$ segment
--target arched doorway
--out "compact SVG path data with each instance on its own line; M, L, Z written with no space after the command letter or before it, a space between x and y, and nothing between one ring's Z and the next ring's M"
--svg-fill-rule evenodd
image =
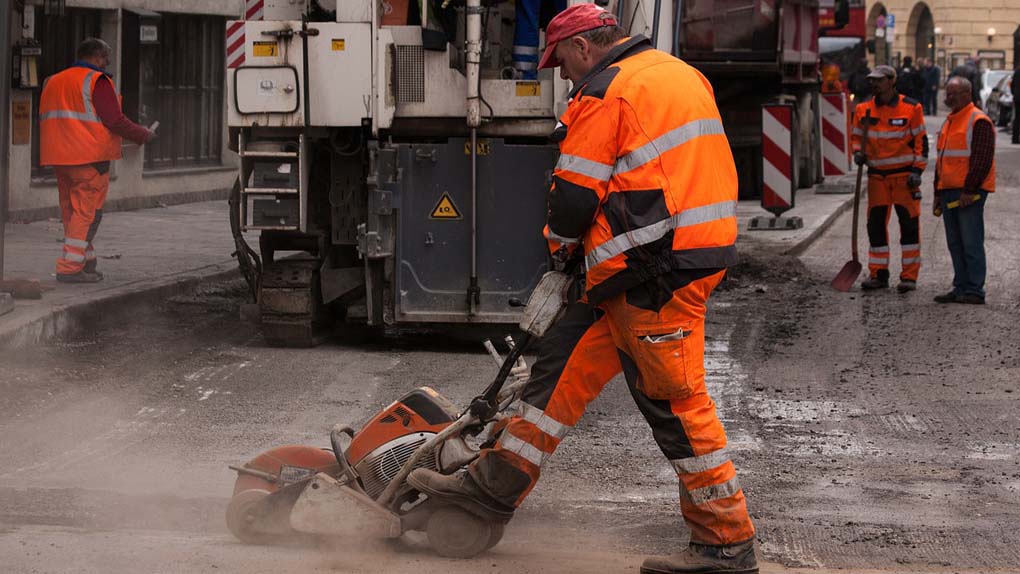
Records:
M866 27L867 41L874 43L874 64L888 64L890 51L887 47L884 28L877 25L880 21L884 24L887 13L885 6L880 2L874 2L868 12L866 23Z
M907 54L913 54L916 60L923 58L935 59L935 26L931 10L925 2L918 2L912 10L908 21L907 36Z

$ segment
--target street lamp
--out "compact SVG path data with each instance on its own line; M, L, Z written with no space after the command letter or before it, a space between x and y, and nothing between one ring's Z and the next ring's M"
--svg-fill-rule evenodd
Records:
M996 29L993 27L989 27L987 31L987 38L989 43L990 43L994 40L993 39L996 34Z

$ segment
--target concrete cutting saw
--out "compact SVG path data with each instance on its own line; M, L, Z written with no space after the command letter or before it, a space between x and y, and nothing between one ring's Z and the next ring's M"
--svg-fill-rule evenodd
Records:
M489 340L484 343L500 367L494 381L462 411L438 392L426 386L412 390L371 418L358 430L339 424L330 432L331 448L295 445L272 448L240 466L229 466L239 474L225 515L228 528L242 542L265 545L297 533L329 537L358 537L397 538L410 531L424 531L435 552L445 557L470 558L498 544L506 525L473 513L470 509L431 499L406 483L407 476L414 468L427 468L446 474L458 472L478 457L479 449L494 443L527 381L527 366L522 357L530 342L542 336L554 322L563 308L571 277L559 271L546 272L525 306L520 328L524 333L517 341L507 336L508 356L502 358Z

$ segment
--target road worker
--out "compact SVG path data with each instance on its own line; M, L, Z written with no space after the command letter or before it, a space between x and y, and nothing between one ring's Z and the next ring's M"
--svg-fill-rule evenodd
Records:
M947 82L945 102L951 111L939 133L936 150L935 194L934 215L943 217L947 242L954 269L953 290L935 297L936 302L945 303L984 304L986 268L983 213L988 194L995 191L995 128L990 118L973 104L971 96L972 87L967 79L957 76Z
M525 80L536 80L538 71L539 49L539 31L550 18L554 14L561 12L566 6L566 0L515 0L515 23L514 38L512 50L512 65L518 78Z
M591 3L573 5L550 21L540 68L560 67L561 77L573 83L568 106L552 135L561 148L548 201L547 238L564 244L583 258L586 271L584 297L572 303L539 344L537 358L516 415L466 472L446 476L423 468L410 473L409 482L420 491L490 519L506 521L534 487L545 462L609 380L622 371L632 397L651 428L655 441L679 477L681 513L691 533L689 545L674 555L646 559L642 573L757 573L753 527L714 403L706 391L704 358L706 300L735 260L737 173L710 83L695 68L652 47L645 36L627 37L612 14Z
M891 66L879 65L868 76L874 98L855 107L852 136L855 164L868 166L868 198L869 278L860 285L865 290L888 289L890 250L888 236L888 221L894 208L899 221L902 264L898 292L903 293L915 290L921 262L919 224L922 174L926 166L929 147L921 104L916 100L896 93L896 72ZM862 150L865 119L869 113L871 117L867 132L867 148Z
M110 75L106 70L111 60L111 47L99 38L87 38L77 49L76 60L71 66L47 79L40 98L40 164L55 167L64 234L63 249L56 266L56 279L61 282L88 283L102 281L103 275L97 270L95 250L92 243L102 217L102 209L107 195L111 161L121 158L122 136L141 145L154 137L154 132L127 119L124 115Z

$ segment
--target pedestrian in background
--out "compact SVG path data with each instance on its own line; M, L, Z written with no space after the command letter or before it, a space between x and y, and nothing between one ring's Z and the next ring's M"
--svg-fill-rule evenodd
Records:
M924 83L924 89L922 102L924 109L926 115L937 115L938 99L938 95L941 79L941 69L929 58L924 58L922 66L922 76Z
M852 136L855 164L868 166L868 207L867 228L869 240L869 278L861 284L863 290L886 289L889 285L889 271L890 251L888 237L888 221L894 208L899 221L902 267L897 291L904 293L915 289L920 267L920 225L921 175L926 167L929 147L922 109L919 101L896 93L896 71L891 66L879 65L869 76L875 98L855 108ZM870 111L867 148L862 147L866 117Z
M572 303L543 339L519 408L491 448L485 448L465 472L447 476L422 467L409 474L408 483L431 497L506 522L536 484L543 465L611 378L622 372L636 405L653 429L653 437L678 476L681 513L691 532L689 544L676 554L646 559L640 570L643 574L710 573L757 573L754 530L727 446L726 434L705 385L704 351L706 303L728 266L735 263L737 172L710 83L699 71L671 55L654 49L645 36L628 37L613 15L592 3L575 4L551 20L539 68L560 67L560 76L573 82L567 107L553 135L561 147L549 195L546 236L584 260L586 299Z
M866 59L862 58L857 65L848 78L848 86L853 96L853 100L855 105L867 100L871 94L869 81L867 77L871 72Z
M913 64L913 60L909 55L903 59L903 65L897 72L896 90L901 94L920 102L922 101L924 90L924 81L919 70Z
M957 76L948 82L946 88L946 104L951 110L939 133L936 162L934 215L943 217L948 248L952 259L954 274L952 290L933 299L940 303L984 304L986 267L983 212L988 195L995 191L995 128L989 117L971 102L972 88L966 79Z
M1011 144L1020 144L1020 119L1017 118L1020 116L1020 61L1017 65L1013 72L1010 83L1010 87L1013 98L1013 108L1011 134L1012 132Z
M982 85L978 63L974 58L966 60L962 65L955 67L949 77L961 77L967 80L972 88L972 101L979 110L983 107L980 96L980 92Z
M91 283L101 281L104 276L97 270L95 250L92 243L102 218L102 209L107 195L111 162L121 158L122 137L141 144L151 140L155 133L125 118L110 75L105 69L110 65L112 50L106 42L97 38L87 38L77 49L75 62L68 68L48 78L40 95L40 164L55 167L64 234L63 250L56 266L56 278L60 282Z

